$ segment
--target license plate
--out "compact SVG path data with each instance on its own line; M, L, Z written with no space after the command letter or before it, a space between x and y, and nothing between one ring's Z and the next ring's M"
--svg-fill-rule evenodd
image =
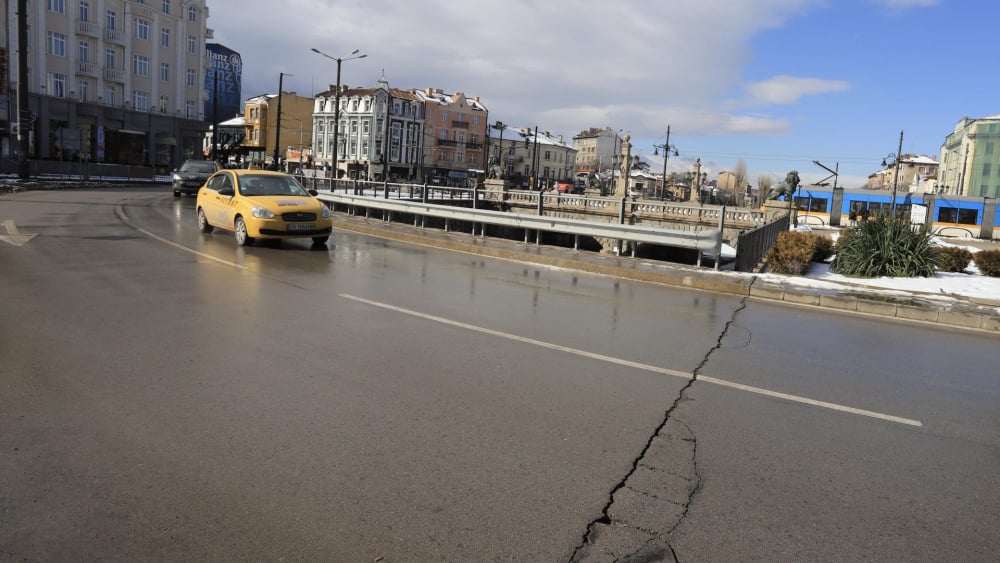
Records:
M287 227L287 231L310 231L315 229L314 223L289 223Z

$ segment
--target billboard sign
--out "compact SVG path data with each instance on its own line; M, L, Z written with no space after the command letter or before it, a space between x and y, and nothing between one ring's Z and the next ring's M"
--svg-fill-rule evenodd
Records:
M208 95L204 110L205 120L209 122L218 121L225 121L239 115L243 110L241 97L242 63L239 53L219 44L209 43L206 47L209 63L206 73L205 85ZM213 107L216 113L213 115Z

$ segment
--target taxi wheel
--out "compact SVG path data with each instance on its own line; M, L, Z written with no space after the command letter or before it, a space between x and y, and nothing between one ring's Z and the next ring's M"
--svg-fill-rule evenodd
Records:
M176 198L182 197L180 191L176 190L173 190L173 196Z
M315 245L323 245L327 243L329 239L329 236L321 236L317 237L313 237L312 240Z
M234 232L238 246L249 246L253 245L254 239L248 235L247 228L244 219L241 217L237 217L235 221Z
M214 227L208 223L207 219L204 213L203 209L199 208L197 212L197 219L199 228L202 233L210 233L213 231Z

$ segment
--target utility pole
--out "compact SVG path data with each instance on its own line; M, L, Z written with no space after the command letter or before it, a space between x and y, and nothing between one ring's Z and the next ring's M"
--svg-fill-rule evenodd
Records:
M279 79L278 100L276 124L275 144L272 167L277 170L279 163L280 139L281 125L282 103L283 78L285 75L294 76L291 74L279 73Z
M28 76L28 39L27 0L18 0L17 7L18 66L17 93L18 119L18 173L20 179L28 179L30 174L28 155L30 148L28 127L31 121L31 112L29 107Z

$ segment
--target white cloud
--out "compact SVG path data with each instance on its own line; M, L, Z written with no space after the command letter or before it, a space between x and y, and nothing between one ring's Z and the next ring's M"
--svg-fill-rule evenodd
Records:
M791 104L796 102L804 96L844 91L850 88L849 82L839 80L830 80L815 78L803 78L783 75L773 77L767 80L747 85L748 91L756 102L764 104Z
M338 57L360 48L369 57L342 64L342 84L373 85L384 71L390 85L403 88L437 87L481 97L495 119L531 125L570 135L585 127L611 125L632 130L634 136L655 135L668 123L683 124L686 130L704 132L780 132L788 123L763 115L742 115L739 109L721 109L720 100L737 90L743 66L752 55L746 48L753 35L783 26L788 19L826 0L674 0L670 2L579 0L548 0L543 3L524 0L483 0L461 3L444 0L401 2L394 0L286 0L278 10L272 2L249 0L238 2L216 2L208 24L215 31L213 40L241 53L244 64L244 97L276 90L279 71L296 75L285 79L286 88L301 93L322 91L335 81L336 63L309 51L314 47Z

